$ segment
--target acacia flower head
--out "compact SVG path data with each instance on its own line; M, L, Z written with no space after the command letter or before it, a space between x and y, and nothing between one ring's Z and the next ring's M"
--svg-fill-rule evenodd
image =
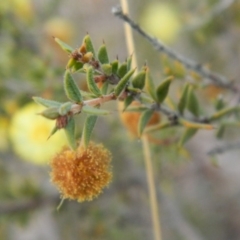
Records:
M56 155L52 160L50 164L52 169L51 174L51 180L57 187L62 195L63 198L67 198L75 200L81 202L86 200L89 201L100 194L102 191L102 189L108 185L112 178L111 165L111 153L100 144L96 144L92 142L90 142L87 148L78 148L75 152L67 147L64 147L61 152Z

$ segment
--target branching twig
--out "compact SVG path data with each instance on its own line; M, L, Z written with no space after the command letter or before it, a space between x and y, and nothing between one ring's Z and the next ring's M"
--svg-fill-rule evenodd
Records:
M125 14L123 13L121 8L119 7L114 7L112 10L113 14L126 22L138 33L146 39L154 46L157 51L162 52L169 56L171 58L176 60L180 62L188 69L190 69L197 73L203 77L208 79L214 84L218 86L226 88L232 91L232 92L236 92L238 91L234 85L225 77L217 73L213 72L209 70L201 64L189 59L182 55L176 52L172 49L167 46L166 46L161 42L158 39L154 38L148 34L137 24Z
M185 27L184 27L183 31L192 31L198 29L202 27L211 21L217 16L219 15L232 5L236 0L222 0L211 9L208 13L201 17L197 20L190 24Z

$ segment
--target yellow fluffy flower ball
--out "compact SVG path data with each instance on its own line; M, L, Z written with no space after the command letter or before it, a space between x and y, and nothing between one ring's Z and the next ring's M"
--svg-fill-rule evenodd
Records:
M17 111L13 116L11 121L10 130L10 139L13 145L13 148L17 155L23 159L37 164L46 164L54 155L58 151L67 143L65 135L61 130L54 135L48 140L48 136L55 125L55 121L51 121L36 114L42 112L45 108L38 105L34 103L30 103L25 106Z
M171 4L158 2L153 2L148 4L143 13L141 17L140 22L141 26L148 32L154 36L167 43L174 41L180 29L181 25L179 17L177 13Z
M67 198L79 201L79 202L86 201L90 201L101 193L103 188L108 185L112 178L111 165L110 166L111 158L111 153L100 144L96 144L92 142L85 148L80 148L74 151L65 146L53 159L50 164L52 169L51 174L50 172L52 182L55 184L61 193L63 198Z

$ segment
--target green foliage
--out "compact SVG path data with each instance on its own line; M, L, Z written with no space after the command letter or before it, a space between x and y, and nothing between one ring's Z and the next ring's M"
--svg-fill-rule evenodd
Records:
M101 109L95 107L91 107L91 106L86 105L82 107L82 110L84 113L96 115L106 115L110 114L110 111Z
M73 78L69 70L66 70L64 77L64 89L67 96L69 100L70 100L77 103L81 103L82 101L82 97L80 91Z
M112 65L107 63L106 64L102 64L101 66L104 74L108 76L111 76L113 72L112 69Z
M104 95L106 95L108 90L109 83L108 82L104 82L101 88L101 93Z
M105 64L109 63L109 60L107 51L106 46L104 43L100 48L98 52L98 60L99 60L101 64Z
M158 103L162 103L164 101L168 94L170 85L173 79L173 77L171 76L166 79L157 87L156 94L157 99Z
M181 147L188 141L197 133L198 129L192 128L186 128L183 133L179 141L178 146Z
M73 117L70 117L66 126L64 129L70 148L71 147L74 151L77 147L77 145L75 137L75 122Z
M155 90L155 86L152 78L150 74L149 69L147 69L146 72L146 79L145 81L146 85L146 89L148 93L152 98L153 100L157 102L157 98Z
M128 70L127 64L125 61L124 63L120 65L118 69L117 74L120 79L124 77L126 74Z
M55 38L54 39L59 45L62 49L68 53L72 53L74 49L64 42L58 38L53 37Z
M179 100L178 107L178 111L179 109L180 114L183 114L186 106L187 105L188 93L189 84L185 84L184 88L182 92L182 94Z
M186 104L188 109L191 113L197 117L198 117L200 113L199 110L199 104L197 98L195 94L192 86L189 86L187 96L187 100Z
M90 92L94 94L96 97L97 95L97 97L102 95L101 91L100 90L97 86L94 80L94 71L92 67L91 66L87 68L87 76L86 74L88 88Z
M60 116L59 112L59 108L57 107L51 107L49 108L48 108L40 113L40 115L48 119L52 120L56 119Z
M112 73L117 75L119 61L117 60L113 60L115 61L111 62L112 68Z
M57 126L55 125L51 131L47 139L47 140L51 138L51 136L52 136L59 130Z
M61 105L59 108L59 114L62 116L66 115L70 112L72 105L72 103L71 102L67 102L62 104Z
M143 132L143 131L151 118L154 112L152 109L147 109L149 110L145 110L141 115L140 120L139 118L138 128L138 132L139 136L141 136Z
M85 43L87 51L87 52L91 52L92 53L94 58L96 58L96 56L92 41L89 35L86 35L83 40L83 43Z
M127 96L124 101L124 107L123 111L125 111L128 107L129 106L130 106L134 99L134 97L130 95L131 96Z
M147 71L143 70L141 71L137 74L136 75L132 80L132 84L134 88L136 88L143 89L145 85L146 72Z
M115 94L117 97L123 92L131 77L135 71L135 69L133 69L126 73L118 83L114 90Z
M43 106L48 107L60 107L62 103L55 101L46 99L39 97L33 97L33 100L37 103Z
M84 124L82 136L82 140L84 144L84 147L87 147L89 142L95 125L97 120L97 115L88 115L86 119Z
M131 70L132 62L132 55L128 57L126 63L127 61L127 71L130 71Z
M62 103L38 97L33 97L34 101L48 108L41 113L44 117L51 119L56 119L57 124L50 134L50 137L57 132L58 128L64 128L68 137L69 143L72 148L76 148L75 129L73 115L83 112L90 115L86 118L82 136L85 147L89 142L98 115L109 115L111 111L104 109L100 109L101 104L111 100L119 99L124 102L123 112L137 112L142 113L138 122L138 135L141 136L144 132L151 133L175 126L182 126L184 129L178 145L181 146L191 139L199 129L204 129L211 130L215 128L211 123L221 119L230 114L239 112L239 107L228 107L221 97L215 101L214 107L217 111L211 114L210 117L200 118L200 109L204 108L198 100L196 94L199 86L196 84L185 83L179 99L177 103L173 102L169 103L169 90L174 76L167 76L155 89L155 84L148 67L143 66L141 70L134 75L136 69L131 69L132 56L128 57L125 62L120 65L118 59L111 61L109 58L106 45L104 44L100 47L97 53L97 59L90 35L86 35L81 46L78 51L82 52L85 57L83 61L78 59L73 55L78 53L59 39L55 39L62 49L72 54L67 66L64 76L64 89L67 96L71 102ZM86 82L88 87L89 93L82 90L78 87L74 80L71 72L77 71L86 75ZM157 110L167 117L166 121L160 122L153 126L148 126L149 121L154 112L153 109ZM221 127L217 133L217 137L222 137L225 127ZM132 106L133 101L139 101L143 103L138 106ZM181 63L177 62L176 67L182 68ZM66 124L64 119L68 119L67 126ZM192 115L189 118L189 111ZM187 108L188 112L184 113Z

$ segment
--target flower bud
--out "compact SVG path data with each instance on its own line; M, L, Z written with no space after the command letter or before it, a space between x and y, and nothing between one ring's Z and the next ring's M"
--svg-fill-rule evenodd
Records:
M53 120L59 117L60 116L58 110L58 108L56 107L51 107L47 109L40 113L39 114L46 118Z

